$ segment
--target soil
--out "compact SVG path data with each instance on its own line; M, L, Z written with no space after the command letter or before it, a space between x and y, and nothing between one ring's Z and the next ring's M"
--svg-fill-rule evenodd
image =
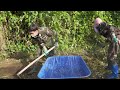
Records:
M37 68L36 72L32 73L33 74L28 74L32 69L34 65L29 68L21 74L20 74L18 78L17 73L25 67L25 64L24 66L20 60L13 59L11 58L7 58L9 59L3 60L0 62L0 79L38 79L37 76L38 73L40 69L40 67Z
M37 75L40 70L42 66L45 61L39 62L38 62L35 64L34 64L29 68L21 74L20 75L18 78L17 73L30 63L27 62L26 64L24 64L26 63L21 60L13 58L9 58L5 60L0 60L0 79L38 79ZM106 58L101 58L99 57L104 57L105 55L103 54L95 56L94 54L92 55L86 52L84 54L83 52L78 54L74 54L74 52L72 53L62 54L65 55L78 55L82 56L82 57L90 69L91 70L91 74L88 78L87 76L87 79L106 79L106 74L107 76L110 72L110 70L105 70L105 66L107 65ZM33 68L33 66L37 66L36 72L29 74L29 73Z
M6 78L12 79L17 77L14 77L14 76L21 67L24 66L20 63L21 62L14 59L7 59L0 62L0 79L8 79Z

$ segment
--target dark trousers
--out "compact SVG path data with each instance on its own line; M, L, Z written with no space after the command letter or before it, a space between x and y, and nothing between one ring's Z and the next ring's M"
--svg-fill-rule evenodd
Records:
M110 43L108 50L107 60L108 62L108 67L111 68L111 66L117 64L117 56L119 48L119 47L118 43L112 43L114 42Z

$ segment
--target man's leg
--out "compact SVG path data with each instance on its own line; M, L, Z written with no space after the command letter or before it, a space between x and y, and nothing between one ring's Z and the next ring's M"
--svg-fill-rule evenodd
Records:
M110 79L114 78L118 78L119 68L118 69L117 58L117 52L118 54L119 45L114 43L113 46L113 48L111 48L111 53L112 51L111 56L109 59L109 64L108 62L109 67L112 72L113 73L109 75L108 78ZM110 53L109 52L109 54L110 54Z
M112 63L113 59L112 61L114 52L113 45L111 42L108 49L107 59L108 65L106 68L106 69L110 70L110 69L112 65Z
M32 70L27 74L32 74L36 72L37 72L38 64L40 62L37 62L33 65ZM37 53L37 57L36 58L40 56L42 53L42 48L38 48Z

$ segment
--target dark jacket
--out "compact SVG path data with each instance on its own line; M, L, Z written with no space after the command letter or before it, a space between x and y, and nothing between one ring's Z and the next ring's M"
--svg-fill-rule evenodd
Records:
M120 29L117 28L111 25L106 24L108 23L102 22L104 23L99 24L99 26L95 28L99 31L100 35L101 35L105 37L106 39L107 37L107 40L111 42L113 39L112 33L115 33L115 35L119 40L120 38Z
M46 47L50 48L51 47L55 44L56 41L57 43L57 33L56 32L52 30L47 27L41 27L38 29L39 33L36 37L32 37L34 45L36 42L39 46L39 47L43 48L41 46L42 43L44 43Z

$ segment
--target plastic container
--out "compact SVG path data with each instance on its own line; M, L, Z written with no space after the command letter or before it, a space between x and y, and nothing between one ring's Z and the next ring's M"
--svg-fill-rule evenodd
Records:
M83 78L87 77L91 75L91 72L89 68L85 62L82 58L81 56L55 56L47 58L46 62L44 64L38 74L38 78L43 79L63 79L78 78Z

